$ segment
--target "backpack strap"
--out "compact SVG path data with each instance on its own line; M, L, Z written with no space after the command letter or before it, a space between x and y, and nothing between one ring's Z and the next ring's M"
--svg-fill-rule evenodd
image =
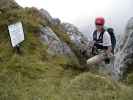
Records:
M96 41L94 42L98 44L99 43L103 43L103 37L105 30L104 31L100 33L99 37L97 39L97 32L96 29L93 33L93 41Z
M103 43L103 36L105 31L101 32L99 36L98 41L99 42Z

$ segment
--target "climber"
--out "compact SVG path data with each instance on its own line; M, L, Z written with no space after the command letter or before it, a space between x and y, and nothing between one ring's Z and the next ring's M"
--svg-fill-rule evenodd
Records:
M94 57L91 58L87 60L87 64L89 65L90 63L90 65L95 64L99 64L99 63L104 61L107 65L108 64L110 63L110 59L113 55L116 42L115 35L113 40L113 37L112 39L113 29L111 28L106 29L104 28L105 20L103 17L97 17L95 21L96 29L93 34L93 44L92 53Z

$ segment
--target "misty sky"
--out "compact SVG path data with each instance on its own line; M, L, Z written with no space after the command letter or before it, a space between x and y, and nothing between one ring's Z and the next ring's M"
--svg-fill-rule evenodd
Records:
M88 35L90 32L91 34L94 29L94 21L95 17L100 16L101 16L105 17L107 26L110 26L115 28L116 33L123 33L127 22L132 16L133 18L132 8L133 10L133 0L16 0L20 5L24 7L28 6L29 7L33 6L39 8L43 8L47 10L52 16L56 18L60 18L63 22L68 22L73 24L80 28L81 31Z

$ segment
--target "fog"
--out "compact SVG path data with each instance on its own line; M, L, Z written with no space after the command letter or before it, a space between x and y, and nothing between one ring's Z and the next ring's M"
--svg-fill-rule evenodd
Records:
M131 0L24 0L16 0L21 6L25 7L29 7L33 6L39 8L39 9L42 8L46 9L53 17L57 18L57 17L61 19L64 22L68 22L73 24L77 26L85 35L90 36L95 28L94 21L97 16L101 16L105 17L106 21L106 26L111 27L112 27L115 29L115 33L120 34L122 34L124 31L128 20L132 17L133 17L132 8L133 10L133 1Z

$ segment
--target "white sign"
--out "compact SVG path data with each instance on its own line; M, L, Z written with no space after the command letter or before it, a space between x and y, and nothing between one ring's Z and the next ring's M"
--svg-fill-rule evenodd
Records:
M24 36L23 27L21 22L19 22L8 26L10 36L11 40L12 46L15 47L20 43L23 41L24 41Z

